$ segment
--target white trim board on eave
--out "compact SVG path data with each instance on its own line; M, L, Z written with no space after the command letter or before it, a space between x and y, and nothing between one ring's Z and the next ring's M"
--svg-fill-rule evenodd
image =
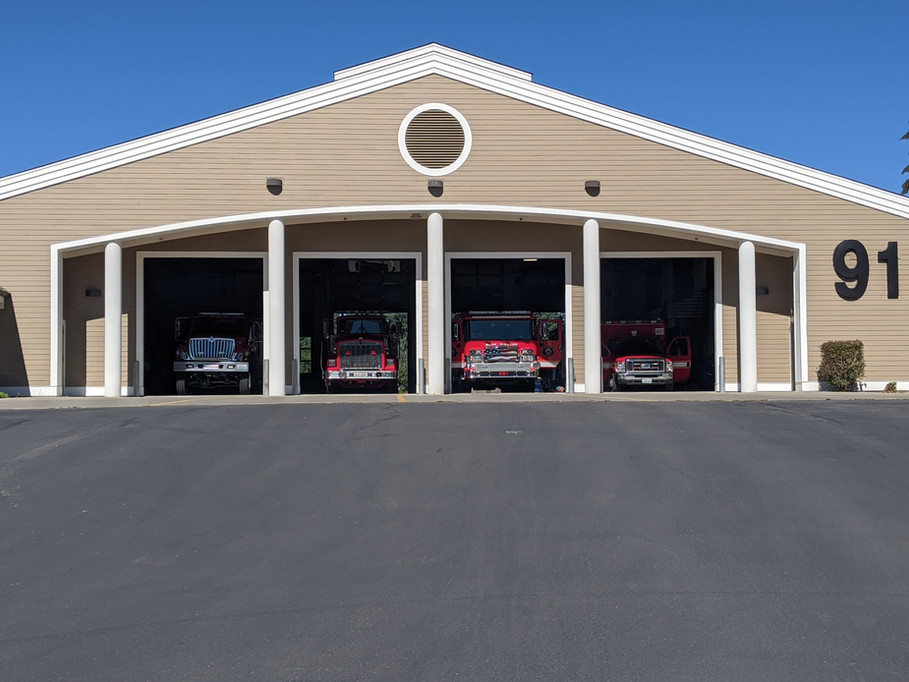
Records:
M438 75L605 127L888 213L909 219L909 198L692 132L534 83L531 74L437 44L430 44L336 72L334 81L271 100L0 179L0 200L61 183L108 169L294 116L430 75Z

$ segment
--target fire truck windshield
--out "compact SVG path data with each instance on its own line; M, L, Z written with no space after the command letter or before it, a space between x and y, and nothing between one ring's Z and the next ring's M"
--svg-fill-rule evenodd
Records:
M199 317L193 319L189 333L190 337L212 337L235 338L246 338L249 328L249 321L243 318L213 317Z
M528 341L534 339L533 322L528 319L491 319L487 320L473 319L466 322L466 338L472 340L519 340Z
M383 334L383 325L379 320L375 319L351 318L340 318L338 321L338 329L340 334Z
M643 355L664 355L664 350L662 344L657 338L651 337L629 337L610 340L608 346L613 355L619 357L638 354Z

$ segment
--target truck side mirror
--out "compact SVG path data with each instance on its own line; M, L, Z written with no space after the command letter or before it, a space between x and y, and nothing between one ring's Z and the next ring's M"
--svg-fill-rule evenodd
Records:
M174 334L175 341L183 341L188 330L188 325L189 317L175 317Z
M322 337L328 337L331 331L330 326L330 320L326 319L322 319Z

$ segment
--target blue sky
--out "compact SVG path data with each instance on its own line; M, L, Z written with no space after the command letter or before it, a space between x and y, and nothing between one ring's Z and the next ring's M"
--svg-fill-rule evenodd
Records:
M533 73L536 82L703 134L895 192L907 177L900 172L909 161L909 142L898 139L909 129L909 75L907 71L909 0L827 0L700 1L512 2L317 2L278 0L264 2L208 1L139 3L49 0L43 3L8 2L0 12L0 177L177 126L330 81L334 71L434 41Z

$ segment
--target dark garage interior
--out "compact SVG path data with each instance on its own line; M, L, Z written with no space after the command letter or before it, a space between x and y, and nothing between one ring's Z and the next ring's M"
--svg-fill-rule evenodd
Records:
M679 336L687 336L691 338L692 368L691 377L683 389L713 391L715 387L714 276L713 258L668 258L605 258L601 260L601 321L640 320L664 320L667 326L667 341Z
M231 258L166 257L162 258L146 258L144 262L144 289L145 311L144 334L144 382L146 395L170 395L175 393L175 379L173 368L175 345L175 321L177 317L191 316L200 312L241 313L261 321L263 301L263 260L258 258ZM254 359L252 392L261 393L261 351Z
M326 328L338 312L373 312L387 315L397 327L399 334L399 390L414 392L416 385L416 353L413 329L416 301L416 259L391 258L387 259L330 258L326 259L301 259L299 263L300 309L300 365L299 370L300 392L306 394L325 393L323 371L326 355Z

